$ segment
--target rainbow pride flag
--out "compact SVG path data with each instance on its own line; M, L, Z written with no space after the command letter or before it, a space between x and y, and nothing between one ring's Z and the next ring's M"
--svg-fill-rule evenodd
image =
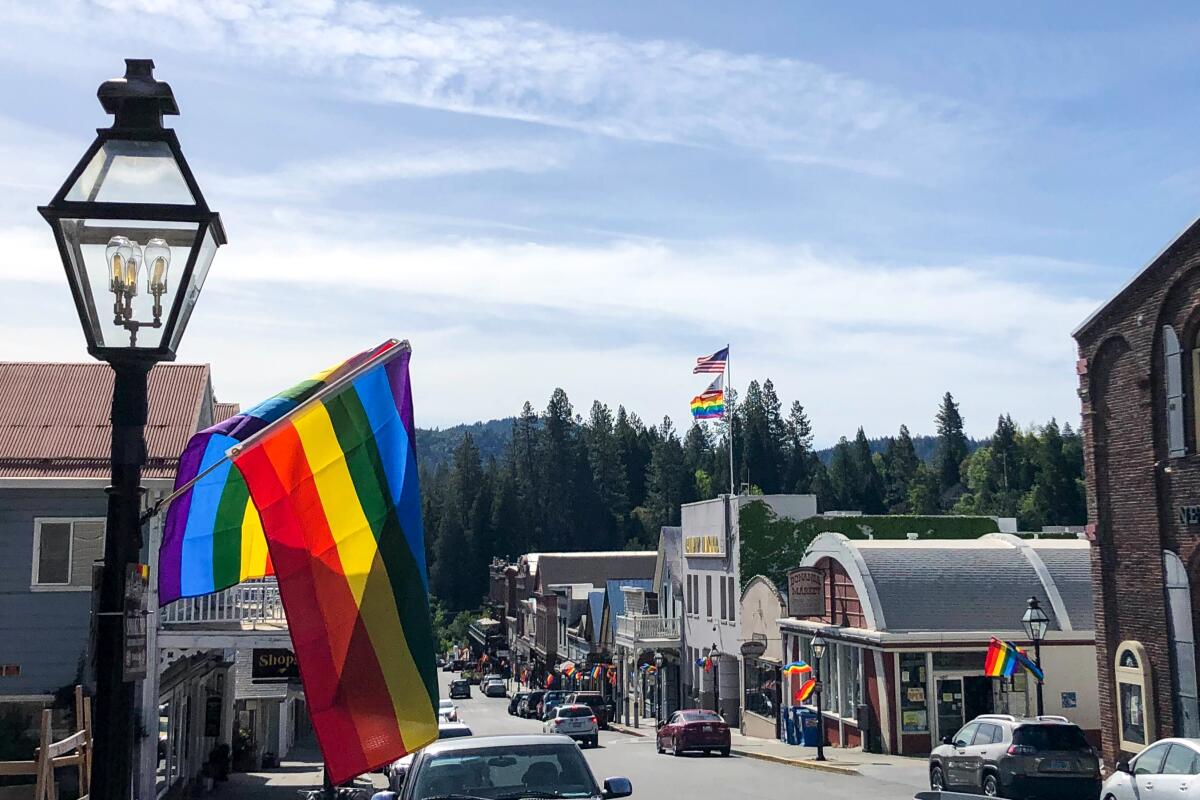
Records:
M226 451L284 416L317 392L375 356L388 345L382 345L322 371L250 409L193 435L181 456L175 484L177 489L202 476L170 505L167 514L160 553L158 576L160 604L164 605L180 598L209 594L244 581L274 574L260 520L240 472L226 458Z
M427 584L407 345L393 341L375 351L373 362L343 375L343 379L232 452L233 467L243 476L269 547L312 722L331 779L336 785L410 753L437 738L438 687Z
M815 689L816 682L813 676L813 668L804 661L796 661L788 664L783 668L783 674L801 682L793 694L794 701L798 703L805 702Z
M984 666L985 675L993 677L1012 677L1020 666L1028 671L1039 681L1044 680L1044 675L1041 669L1030 659L1024 650L1011 642L1000 640L991 636Z
M723 388L723 375L716 378L706 390L692 399L690 407L694 419L712 419L723 418L725 411L725 404Z

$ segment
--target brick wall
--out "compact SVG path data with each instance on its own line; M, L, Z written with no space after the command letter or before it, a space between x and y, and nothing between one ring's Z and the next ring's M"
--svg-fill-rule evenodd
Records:
M1148 731L1151 740L1175 734L1172 666L1163 580L1162 550L1172 549L1188 564L1193 596L1193 618L1200 605L1200 525L1180 524L1177 507L1200 504L1200 461L1189 408L1187 418L1189 456L1169 458L1162 332L1163 325L1173 325L1183 347L1185 407L1192 404L1190 352L1200 326L1200 225L1194 225L1092 320L1077 332L1090 533L1094 542L1092 555L1098 668L1104 755L1110 765L1118 756L1116 738L1117 717L1112 665L1117 645L1128 638L1144 643L1151 665L1154 693L1146 700L1154 704L1158 730Z

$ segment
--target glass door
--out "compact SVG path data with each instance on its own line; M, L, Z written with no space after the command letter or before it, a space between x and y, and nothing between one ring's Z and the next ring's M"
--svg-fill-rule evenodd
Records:
M939 739L953 734L961 728L964 723L963 680L959 677L938 677L936 681L936 703L938 724L937 735Z

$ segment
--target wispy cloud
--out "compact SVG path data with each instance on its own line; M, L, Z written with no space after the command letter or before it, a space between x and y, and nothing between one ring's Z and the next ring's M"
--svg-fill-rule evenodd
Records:
M438 17L378 2L265 0L249 3L198 3L193 0L53 0L21 15L24 23L86 32L93 39L127 32L131 21L148 38L178 50L220 51L305 74L322 89L379 103L394 103L536 123L617 138L705 147L736 146L770 157L882 176L927 180L955 172L987 147L995 128L982 111L940 97L905 93L798 59L738 53L679 41L641 40L613 34L571 30L540 21L510 17Z

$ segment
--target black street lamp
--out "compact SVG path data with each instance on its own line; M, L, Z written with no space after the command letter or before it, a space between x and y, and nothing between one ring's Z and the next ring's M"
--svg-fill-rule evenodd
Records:
M653 660L656 670L656 721L657 725L661 726L663 719L663 700L664 702L663 689L664 682L662 672L665 661L661 652L655 652Z
M824 748L825 739L823 717L822 688L820 669L820 665L827 648L827 644L823 638L815 635L810 644L812 654L815 686L818 732L816 761L825 761Z
M1040 673L1042 669L1040 655L1040 644L1048 629L1049 619L1045 612L1041 609L1039 601L1035 596L1028 599L1028 608L1023 616L1022 621L1025 631L1034 644L1035 654L1035 662ZM1044 712L1043 685L1044 679L1040 677L1037 680L1036 695L1038 716L1042 716Z
M710 649L709 654L710 662L712 666L714 705L714 710L719 716L721 715L720 702L719 663L719 654L718 645L714 642Z
M112 457L103 566L96 620L96 705L92 800L128 800L131 789L131 764L136 711L132 679L126 672L125 624L127 575L140 550L141 469L145 459L144 427L147 415L147 377L155 362L172 361L218 247L227 241L219 216L208 207L183 156L174 131L163 127L163 116L179 114L170 85L153 79L151 59L126 59L126 77L105 81L96 92L104 110L115 117L111 128L102 129L49 204L38 209L53 230L91 356L109 363L115 372L112 408ZM149 669L156 669L156 658L149 656Z

